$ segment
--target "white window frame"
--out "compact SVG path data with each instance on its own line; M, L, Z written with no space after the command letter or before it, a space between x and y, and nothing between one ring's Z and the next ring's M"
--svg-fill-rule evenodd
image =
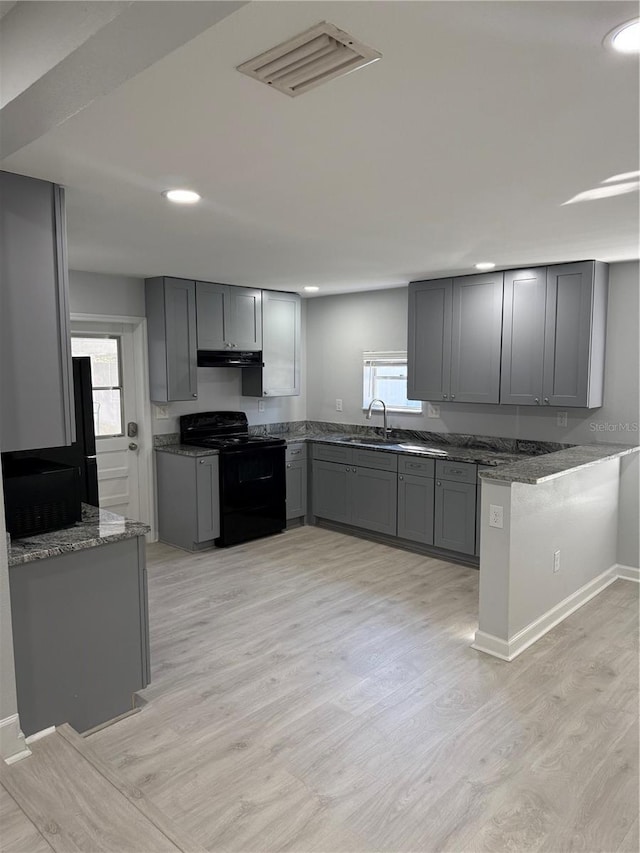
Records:
M385 399L383 395L377 390L375 368L379 366L388 366L392 365L407 366L407 351L364 351L363 356L363 411L367 411L371 400L377 398ZM405 398L407 405L395 405L386 399L387 411L403 414L421 414L423 410L423 401L409 401L406 397L406 386L405 389Z
M72 331L71 337L77 339L111 339L116 341L118 368L118 376L119 384L112 386L99 386L93 385L93 376L92 379L92 391L109 391L118 390L120 393L120 420L122 428L121 432L113 434L98 434L95 422L95 411L94 418L95 438L97 442L106 439L121 438L125 436L124 410L124 394L122 364L122 343L121 336L117 334L85 333L77 331Z

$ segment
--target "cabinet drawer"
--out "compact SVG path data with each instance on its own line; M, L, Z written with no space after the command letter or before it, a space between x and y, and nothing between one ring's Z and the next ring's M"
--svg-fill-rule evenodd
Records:
M301 460L307 458L307 447L306 443L296 443L294 444L290 444L286 447L285 456L287 462Z
M320 444L313 444L313 459L324 461L341 463L352 464L353 460L353 448L344 446Z
M469 483L475 483L477 476L477 465L474 463L464 463L452 462L441 460L436 460L436 478L451 481Z
M357 465L363 467L379 470L396 472L398 468L398 459L396 454L385 452L379 452L375 450L366 450L354 449L353 462Z
M412 457L400 456L398 462L398 472L402 474L407 474L419 476L434 477L435 467L435 461L432 459L423 459Z

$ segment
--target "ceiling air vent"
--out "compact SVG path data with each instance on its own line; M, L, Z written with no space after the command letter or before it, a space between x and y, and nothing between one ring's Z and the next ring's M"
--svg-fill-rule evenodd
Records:
M237 70L265 83L281 92L293 97L336 77L341 76L380 59L381 53L363 44L330 23L322 22L291 39L238 66Z

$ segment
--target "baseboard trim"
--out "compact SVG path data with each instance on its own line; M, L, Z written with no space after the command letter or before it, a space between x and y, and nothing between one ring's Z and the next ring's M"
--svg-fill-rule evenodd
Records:
M617 577L628 580L640 583L640 568L637 568L620 564L616 564L615 568L617 572Z
M39 740L52 734L56 731L56 726L50 726L33 734L29 736L25 739L26 744L30 746L33 743Z
M8 765L31 755L31 751L29 750L23 733L20 728L19 715L15 714L0 720L0 755Z
M509 662L513 660L554 627L606 588L619 577L618 566L614 565L610 568L569 596L507 640L498 637L480 630L476 632L472 648L500 659Z

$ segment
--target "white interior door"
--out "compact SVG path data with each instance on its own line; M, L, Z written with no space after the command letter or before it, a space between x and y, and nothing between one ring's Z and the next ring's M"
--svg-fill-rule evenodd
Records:
M72 354L90 356L92 365L92 381L98 476L99 503L102 508L136 520L140 520L139 467L138 461L140 436L137 431L139 419L136 397L134 330L132 326L120 323L72 322Z

